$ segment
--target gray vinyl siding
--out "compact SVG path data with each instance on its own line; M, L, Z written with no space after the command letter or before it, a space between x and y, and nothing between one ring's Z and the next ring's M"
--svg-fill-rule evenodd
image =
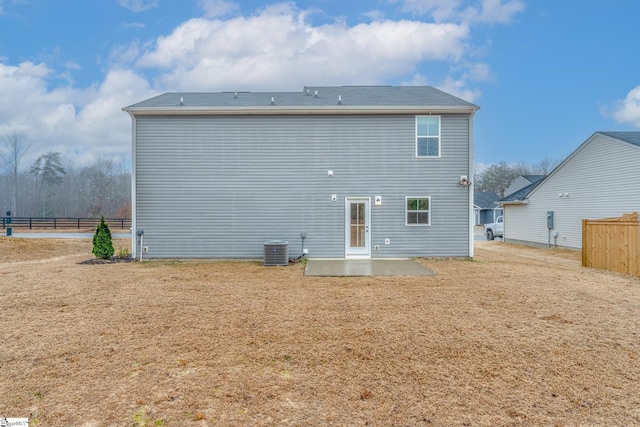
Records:
M554 211L554 228L551 234L551 245L580 249L582 245L582 219L595 219L621 216L622 214L640 211L640 147L596 134L574 153L574 154L531 194L527 205L505 205L505 240L547 245L548 237L546 222L546 211ZM559 233L557 239L552 238L555 232Z
M149 258L262 258L264 240L288 240L290 256L298 256L302 251L300 232L306 233L305 245L311 258L343 258L345 249L345 197L371 197L371 257L446 256L469 256L469 188L457 185L460 175L469 175L469 115L442 115L441 158L415 158L415 115L365 116L136 116L135 137L136 228L143 229ZM431 196L431 226L405 226L405 196ZM382 196L382 206L374 206L374 196ZM380 245L380 252L373 251L374 245ZM337 195L337 202L330 201L333 194Z

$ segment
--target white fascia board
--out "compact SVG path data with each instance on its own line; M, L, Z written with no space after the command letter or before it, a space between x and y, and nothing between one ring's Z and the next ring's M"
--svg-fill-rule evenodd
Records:
M410 106L393 107L387 106L373 106L351 107L346 106L308 107L274 106L254 107L199 107L182 106L178 107L126 107L121 109L133 115L298 115L305 114L330 115L377 114L435 114L448 113L473 114L478 108L460 107L440 107Z
M524 199L526 200L508 201L500 202L501 205L524 205L528 204L528 199Z

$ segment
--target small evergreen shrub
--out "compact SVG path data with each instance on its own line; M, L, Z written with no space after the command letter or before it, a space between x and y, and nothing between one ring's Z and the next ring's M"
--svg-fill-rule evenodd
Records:
M97 227L96 232L93 237L93 248L92 252L97 258L104 259L109 259L114 255L114 250L111 233L108 226L104 220L104 216L102 216L100 223Z

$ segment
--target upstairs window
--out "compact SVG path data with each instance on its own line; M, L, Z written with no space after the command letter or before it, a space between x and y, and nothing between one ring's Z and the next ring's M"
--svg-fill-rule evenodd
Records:
M421 225L430 225L430 197L406 197L406 226Z
M416 157L440 157L440 116L416 116Z

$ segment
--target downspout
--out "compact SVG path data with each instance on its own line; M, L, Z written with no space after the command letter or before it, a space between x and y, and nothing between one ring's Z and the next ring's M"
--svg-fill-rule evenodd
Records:
M131 232L132 258L135 259L137 254L137 212L136 199L137 201L136 192L136 140L136 119L133 113L129 110L129 114L132 120L132 150L131 173Z
M468 176L471 183L468 187L468 194L469 216L468 214L469 222L469 244L468 253L470 258L474 258L474 236L473 215L472 211L473 207L474 181L473 148L473 117L475 112L472 112L469 117L469 128L468 161Z

